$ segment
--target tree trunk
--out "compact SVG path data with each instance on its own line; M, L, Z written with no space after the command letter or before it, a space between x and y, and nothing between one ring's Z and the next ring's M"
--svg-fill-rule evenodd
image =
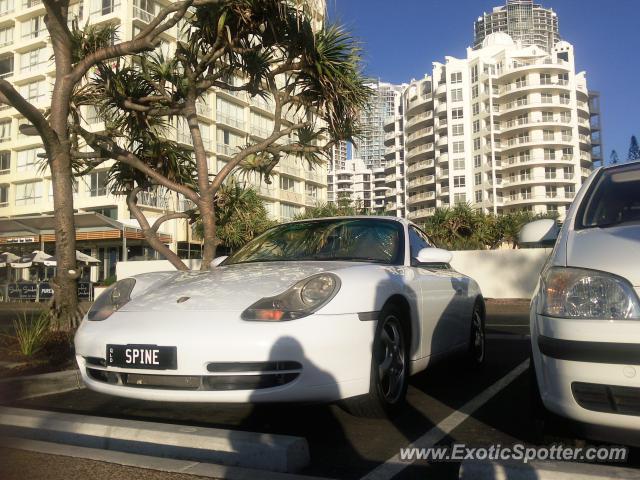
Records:
M56 246L55 253L57 264L57 274L54 280L54 317L57 322L57 327L64 330L69 330L77 326L82 315L78 314L77 280L81 274L76 265L76 244L73 201L73 178L71 168L70 155L68 151L60 150L50 156L50 165L53 189Z
M215 209L213 202L213 194L210 199L202 198L199 207L201 218L203 225L203 246L201 270L209 270L211 263L215 257L217 244L216 239L216 232Z

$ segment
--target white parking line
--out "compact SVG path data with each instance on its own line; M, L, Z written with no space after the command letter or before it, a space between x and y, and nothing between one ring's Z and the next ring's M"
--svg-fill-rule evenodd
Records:
M528 358L499 380L464 405L458 410L451 414L422 436L415 441L409 444L407 448L427 448L432 447L448 435L484 404L510 384L528 368L529 364ZM361 480L386 480L390 479L412 464L414 462L401 461L399 451L398 453L376 468L364 476Z

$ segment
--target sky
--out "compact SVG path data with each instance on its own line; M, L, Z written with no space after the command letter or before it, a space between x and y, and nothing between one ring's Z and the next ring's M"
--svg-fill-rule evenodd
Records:
M432 61L444 61L444 56L466 57L466 48L473 43L473 23L476 18L496 6L503 5L506 0L327 0L330 21L342 23L364 45L364 72L369 76L393 83L404 83L430 72ZM626 160L631 134L640 137L640 0L538 0L542 5L557 12L561 37L574 45L577 71L586 71L588 88L601 92L602 128L605 160L609 160L611 150L615 149L622 161Z

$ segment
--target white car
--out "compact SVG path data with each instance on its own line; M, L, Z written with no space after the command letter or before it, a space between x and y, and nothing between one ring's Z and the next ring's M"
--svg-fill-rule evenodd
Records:
M557 237L554 249L541 274L539 285L531 304L530 320L532 353L540 399L547 410L579 422L585 429L596 433L604 427L623 441L632 440L640 431L640 162L602 168L593 173L583 186L569 210L559 235L554 220L541 220L526 225L521 232L521 242L530 243Z
M76 333L75 344L78 365L86 386L95 391L137 399L184 402L291 402L351 400L346 404L355 414L383 415L403 402L409 375L423 370L433 360L455 352L467 353L472 364L482 364L485 356L484 335L484 301L476 282L450 268L451 253L431 247L424 232L405 220L388 217L341 217L286 223L270 229L226 259L216 259L210 271L148 273L118 281L97 299Z

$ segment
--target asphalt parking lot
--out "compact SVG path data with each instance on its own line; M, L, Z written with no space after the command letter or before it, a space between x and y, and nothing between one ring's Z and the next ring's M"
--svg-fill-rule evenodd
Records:
M487 363L481 371L469 371L461 363L453 361L441 364L413 377L408 392L406 409L392 420L373 420L353 417L334 405L278 405L256 406L167 404L120 399L82 390L23 401L15 406L103 416L302 436L308 439L311 456L311 465L301 473L334 478L358 479L374 472L382 478L457 478L459 463L415 463L389 468L389 462L401 449L416 441L420 444L427 437L436 438L438 444L463 443L471 446L510 445L516 443L582 445L586 442L561 420L552 423L541 435L536 431L530 412L528 375L526 364L529 355L528 332L528 303L519 302L507 304L490 304L487 321ZM637 452L632 450L628 466L640 466ZM478 401L488 392L498 392L483 403ZM512 381L504 384L505 375ZM505 387L498 391L496 385Z

